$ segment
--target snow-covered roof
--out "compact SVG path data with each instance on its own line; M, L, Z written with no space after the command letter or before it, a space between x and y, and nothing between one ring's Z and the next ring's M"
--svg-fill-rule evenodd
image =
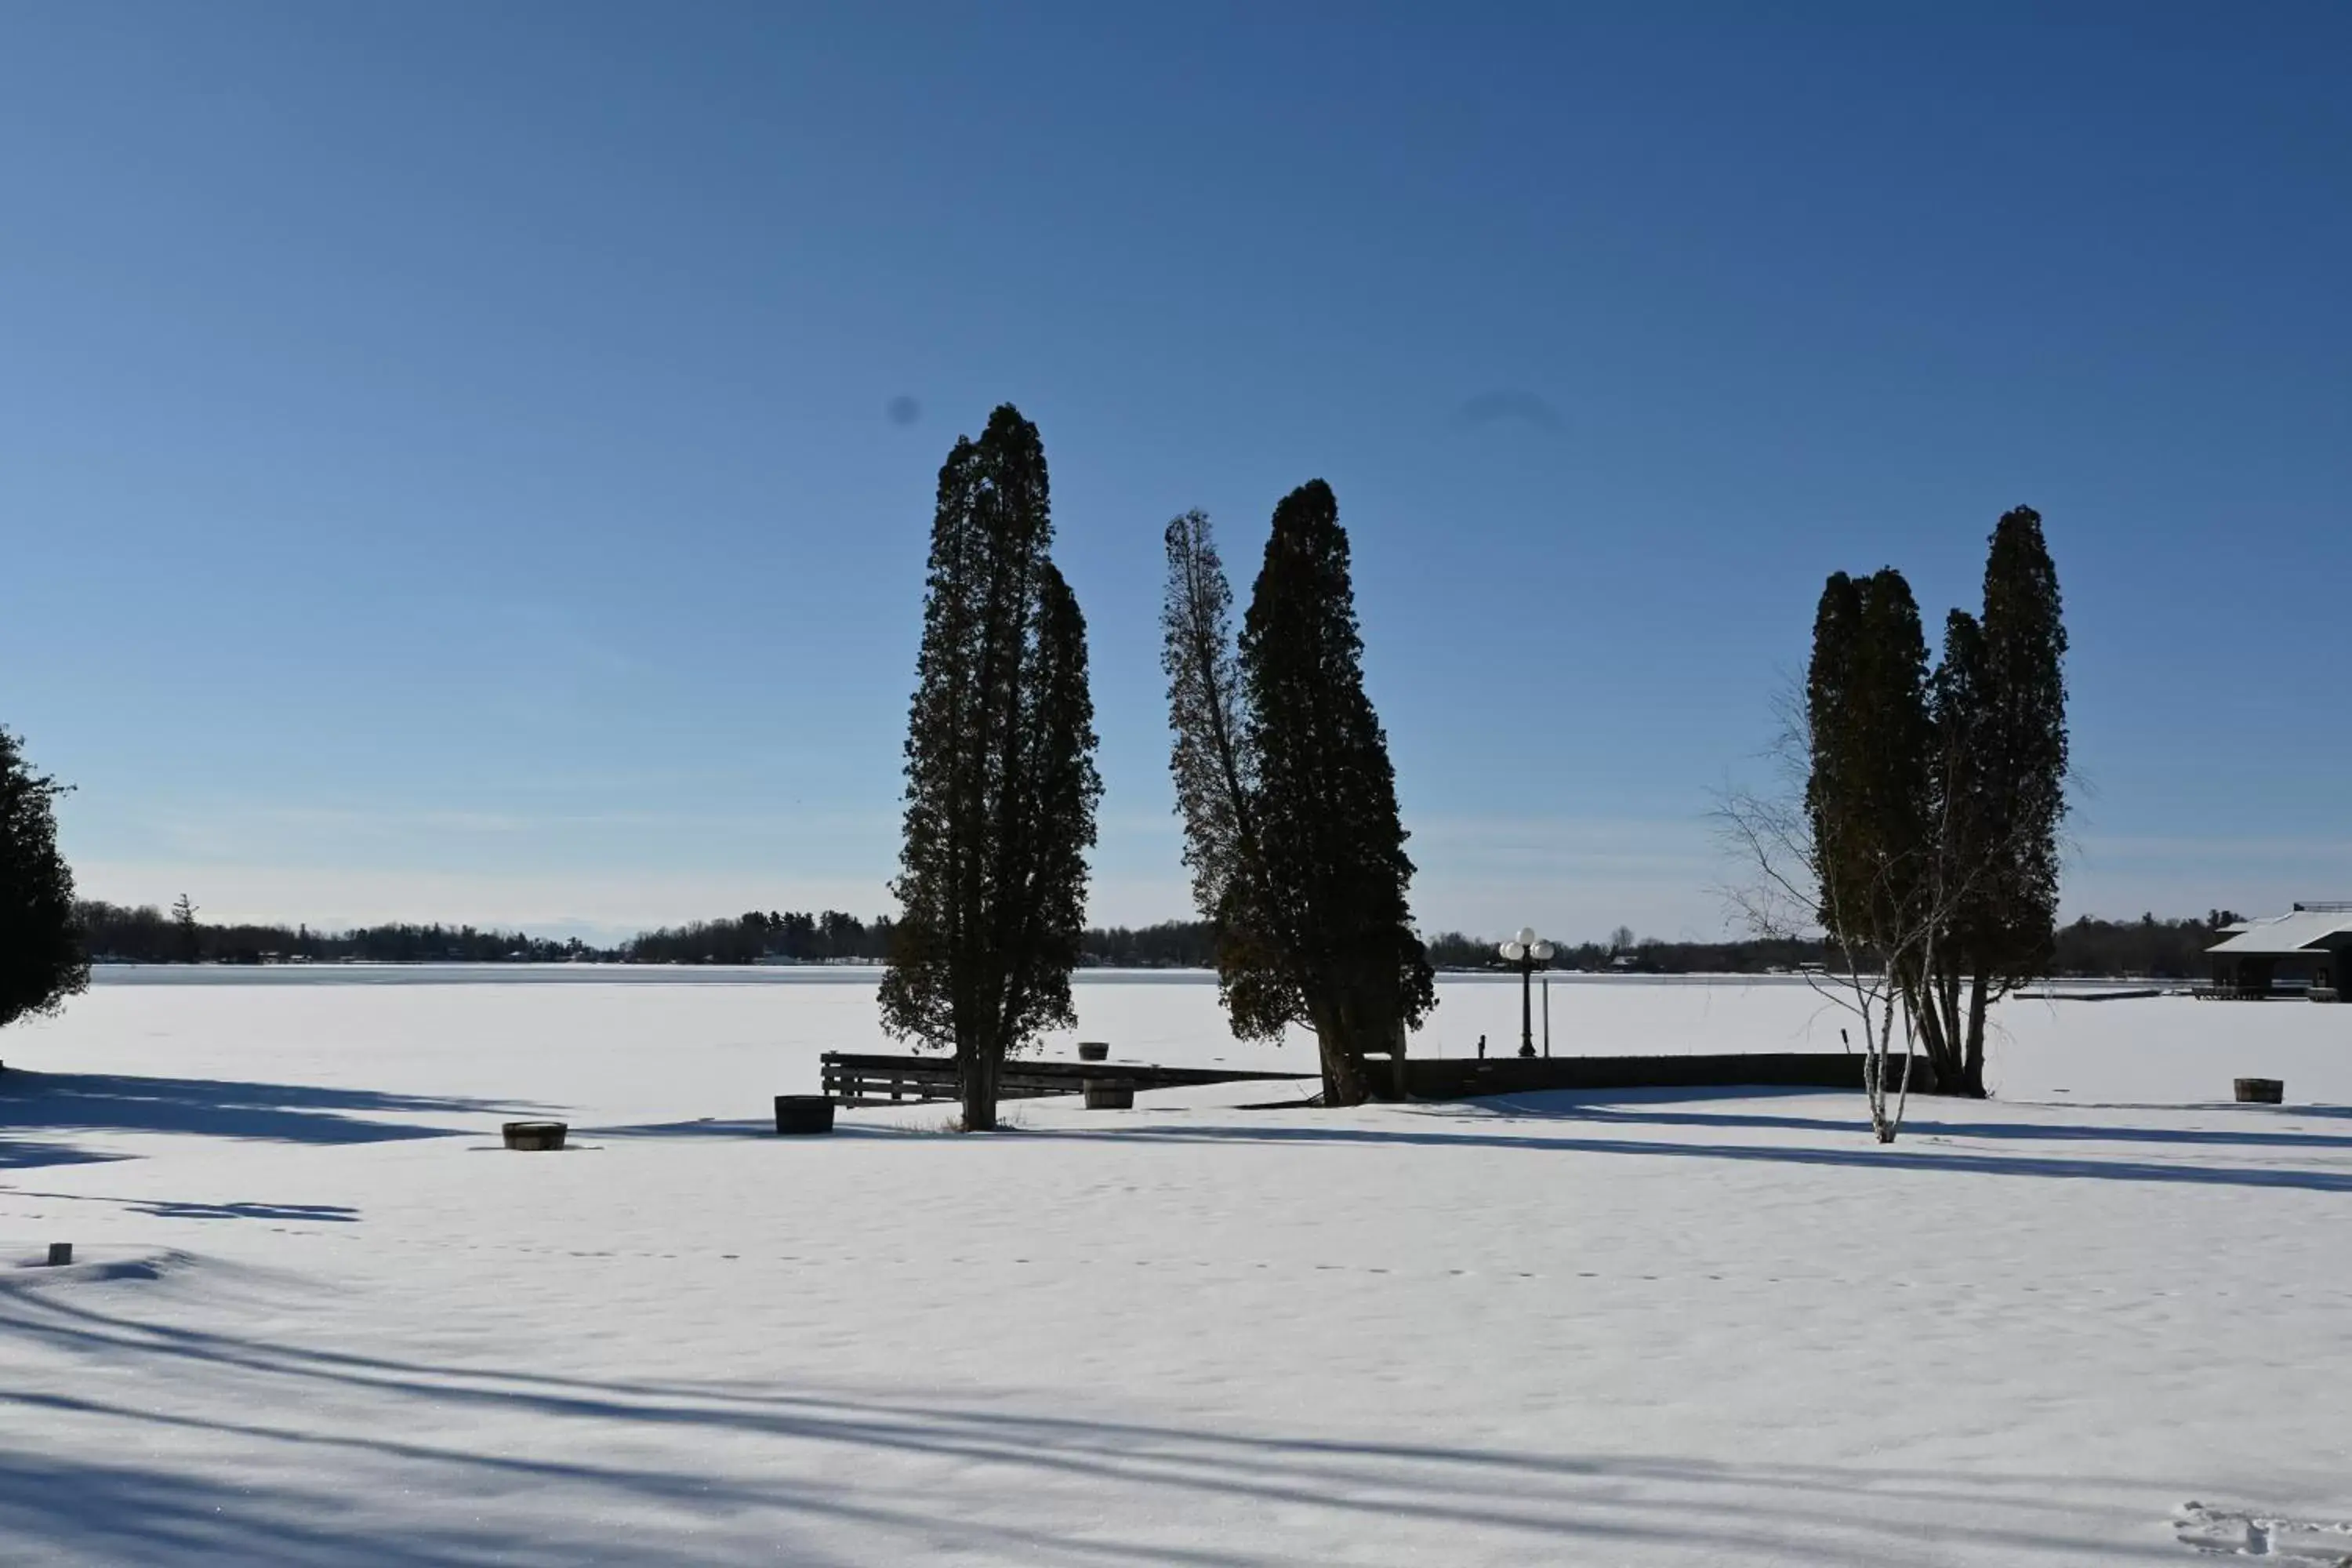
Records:
M2242 932L2209 947L2208 952L2219 954L2279 955L2311 950L2329 938L2343 933L2352 933L2352 910L2300 910L2283 916L2251 921Z

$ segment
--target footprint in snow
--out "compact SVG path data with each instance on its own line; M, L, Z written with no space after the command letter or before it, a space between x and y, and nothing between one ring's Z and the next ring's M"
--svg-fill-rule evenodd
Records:
M2352 1523L2295 1521L2247 1510L2214 1508L2191 1500L2174 1522L2178 1542L2204 1554L2276 1558L2285 1563L2352 1568Z

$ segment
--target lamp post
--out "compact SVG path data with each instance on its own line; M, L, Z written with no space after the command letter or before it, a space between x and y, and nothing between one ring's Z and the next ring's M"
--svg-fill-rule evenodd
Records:
M1522 1045L1519 1056L1532 1058L1536 1054L1533 1041L1531 978L1536 969L1552 957L1555 950L1550 942L1538 940L1531 928L1522 928L1514 939L1500 944L1499 952L1504 959L1518 967L1522 979Z

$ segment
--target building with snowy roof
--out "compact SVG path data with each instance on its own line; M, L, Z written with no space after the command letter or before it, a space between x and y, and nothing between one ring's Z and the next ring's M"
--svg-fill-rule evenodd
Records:
M2296 903L2288 914L2247 921L2227 929L2223 939L2206 950L2213 964L2214 991L2226 995L2256 996L2272 994L2280 985L2305 987L2315 999L2335 1000L2352 957L2352 902Z

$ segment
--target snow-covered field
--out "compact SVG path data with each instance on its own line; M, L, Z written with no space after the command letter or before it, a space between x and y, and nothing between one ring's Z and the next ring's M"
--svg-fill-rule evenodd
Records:
M1856 1096L1612 1094L1334 1112L1234 1110L1265 1088L1148 1096L1126 1114L1024 1101L1006 1136L943 1136L944 1108L849 1113L832 1140L780 1140L761 1130L768 1095L814 1089L817 1050L877 1048L870 976L571 973L543 976L417 972L110 974L60 1017L0 1037L0 1563L2196 1563L2200 1546L2318 1563L2352 1550L2352 1007L2059 1001L2004 1008L1991 1104L1922 1101L1893 1150L1868 1142ZM1801 985L1555 984L1555 1050L1835 1049L1837 1022ZM1087 976L1079 1033L1129 1058L1298 1067L1310 1057L1231 1042L1205 984ZM1454 981L1416 1050L1507 1049L1518 1028L1515 985ZM525 1156L495 1148L499 1119L543 1110L572 1121L576 1150ZM2227 1105L2231 1076L2284 1078L2287 1107ZM70 1268L14 1268L52 1239L77 1244Z

